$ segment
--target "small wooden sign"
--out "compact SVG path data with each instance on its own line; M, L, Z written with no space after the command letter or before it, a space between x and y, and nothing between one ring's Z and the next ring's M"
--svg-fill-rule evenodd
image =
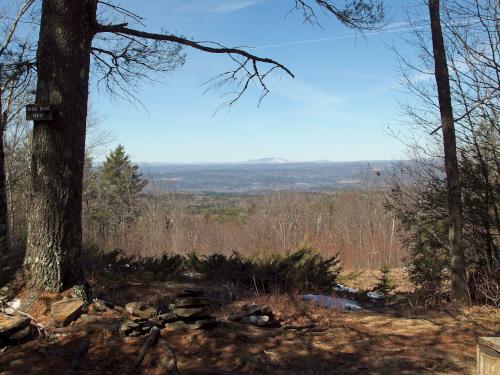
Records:
M26 120L31 121L52 121L54 118L54 108L50 105L30 104L26 106Z

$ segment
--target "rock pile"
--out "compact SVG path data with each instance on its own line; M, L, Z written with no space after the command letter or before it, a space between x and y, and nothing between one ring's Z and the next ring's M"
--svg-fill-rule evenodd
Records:
M149 333L153 327L161 328L168 327L179 329L198 329L208 327L216 323L216 319L210 314L210 301L206 299L201 291L186 290L178 294L169 307L171 311L166 313L159 313L156 309L141 302L132 302L127 304L123 312L125 318L120 327L119 331L121 336L140 336Z
M134 337L148 334L154 326L161 327L163 326L159 320L154 318L157 313L156 309L142 302L131 302L127 304L123 310L124 319L120 326L119 331L120 335Z
M210 313L210 301L204 297L204 293L202 291L186 290L184 292L178 293L173 303L169 305L170 309L177 319L167 324L169 327L178 328L197 329L210 326L216 323L216 319Z
M236 313L230 314L229 318L231 321L258 326L267 326L272 325L275 323L273 311L270 307L266 305L261 305L251 304L242 306L241 311Z

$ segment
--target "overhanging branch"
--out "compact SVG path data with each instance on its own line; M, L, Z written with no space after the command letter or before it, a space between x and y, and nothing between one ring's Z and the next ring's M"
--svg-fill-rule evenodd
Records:
M251 53L242 48L228 48L218 43L205 41L193 41L176 35L165 33L151 33L130 28L125 24L112 24L110 25L98 25L97 32L103 35L109 33L132 41L121 50L110 51L100 48L93 47L93 53L99 65L107 71L105 75L107 80L111 79L116 85L115 75L124 74L128 76L133 75L133 71L127 71L127 66L136 65L150 71L158 70L154 65L143 61L145 53L152 53L147 48L147 44L137 51L133 44L148 41L158 44L164 43L188 47L211 54L222 54L228 56L236 65L232 70L225 72L206 82L208 89L219 89L224 86L231 86L228 94L234 96L219 107L230 107L239 100L253 82L262 90L259 100L259 104L269 91L266 83L266 79L270 73L280 69L294 79L294 74L284 65L272 59L258 56ZM161 55L157 54L158 60L161 61ZM106 55L108 60L103 59Z
M272 59L259 57L242 49L234 48L229 48L221 46L217 47L212 47L205 44L170 34L162 34L146 32L133 29L131 29L121 24L122 25L99 25L97 29L97 33L114 33L138 37L146 39L176 43L209 53L220 54L228 54L238 55L246 58L252 61L257 62L274 65L286 72L290 76L294 79L294 74L286 67L280 63Z

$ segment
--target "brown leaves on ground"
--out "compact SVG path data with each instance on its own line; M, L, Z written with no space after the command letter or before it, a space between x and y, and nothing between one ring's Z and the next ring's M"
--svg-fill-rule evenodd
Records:
M180 374L456 374L472 373L475 365L475 345L479 336L500 334L500 313L499 309L479 308L430 310L421 308L390 309L382 308L376 312L365 310L358 312L338 312L317 307L300 300L300 296L286 295L261 296L230 303L221 293L215 313L223 322L213 329L194 331L163 329L161 335L175 353ZM44 339L9 348L0 355L0 375L28 374L130 374L138 351L146 338L121 338L116 331L123 315L113 310L84 316L63 332L53 334ZM227 321L227 314L250 302L271 305L282 327L260 328ZM150 302L162 303L175 293L176 286L156 285L135 285L113 291L113 301L124 302L147 296ZM141 375L165 374L162 347L157 345L148 352L138 370ZM213 289L214 296L219 291Z

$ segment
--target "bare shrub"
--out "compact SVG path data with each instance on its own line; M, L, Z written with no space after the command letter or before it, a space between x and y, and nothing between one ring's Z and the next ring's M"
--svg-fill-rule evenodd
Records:
M235 251L245 257L284 254L306 243L319 250L321 255L326 258L339 254L345 269L376 269L385 262L392 267L401 267L402 250L397 235L398 221L383 208L384 193L367 187L358 190L333 193L305 193L275 192L259 196L238 196L194 195L178 193L167 193L147 194L142 197L138 217L120 233L102 237L89 225L85 232L86 240L104 250L123 249L126 254L143 257L159 257L165 254L188 254L207 255L215 253L230 255Z

